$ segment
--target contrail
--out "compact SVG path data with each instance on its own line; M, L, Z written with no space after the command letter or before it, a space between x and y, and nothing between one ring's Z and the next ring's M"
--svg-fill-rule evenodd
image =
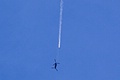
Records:
M61 44L61 33L62 23L62 19L63 7L63 0L60 0L60 14L59 27L59 35L58 44L58 48L60 48Z

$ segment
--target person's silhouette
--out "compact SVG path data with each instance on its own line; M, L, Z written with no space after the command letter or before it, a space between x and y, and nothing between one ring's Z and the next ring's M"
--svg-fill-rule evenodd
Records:
M52 68L55 69L57 70L55 71L59 71L57 69L57 64L59 64L61 63L57 63L56 60L57 59L54 59L55 63L54 63Z

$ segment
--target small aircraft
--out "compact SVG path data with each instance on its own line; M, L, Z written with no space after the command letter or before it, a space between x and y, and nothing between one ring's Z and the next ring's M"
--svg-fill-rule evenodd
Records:
M56 60L57 59L54 59L55 63L53 65L52 69L56 69L56 71L58 71L57 68L57 64L59 64L61 63L57 63Z

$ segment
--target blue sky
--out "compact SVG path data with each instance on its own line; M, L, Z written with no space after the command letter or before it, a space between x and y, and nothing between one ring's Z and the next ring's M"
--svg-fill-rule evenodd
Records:
M61 63L58 67L58 72L52 69L51 68L55 58L58 50L57 46L58 44L58 39L59 17L59 5L60 0L0 0L0 80L120 80L120 35L120 0L63 0L64 4L63 11L62 38L61 43L60 53L57 61Z

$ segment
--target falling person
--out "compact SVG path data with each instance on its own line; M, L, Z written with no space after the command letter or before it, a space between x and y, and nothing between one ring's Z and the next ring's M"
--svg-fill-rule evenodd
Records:
M52 69L56 69L56 71L58 71L57 68L57 64L59 64L61 63L57 63L56 60L57 59L54 59L55 63L53 65Z

